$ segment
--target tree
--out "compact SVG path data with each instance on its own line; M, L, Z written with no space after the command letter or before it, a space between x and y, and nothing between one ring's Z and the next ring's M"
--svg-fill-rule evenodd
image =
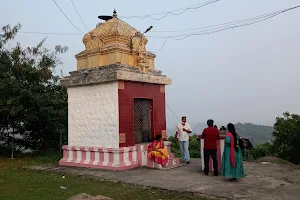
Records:
M19 24L11 28L9 25L3 27L0 36L0 89L1 93L0 100L0 148L7 148L15 134L20 136L15 140L16 146L21 147L28 148L35 151L45 151L51 149L58 149L59 145L60 135L63 134L65 139L67 134L67 96L66 89L59 84L60 77L54 73L55 67L62 63L58 56L67 51L67 47L56 46L54 52L44 47L45 39L34 47L30 47L22 48L18 42L15 47L9 48L7 46L15 37L22 25Z
M275 138L273 142L273 147L275 151L278 155L279 157L294 163L296 164L300 164L300 115L295 114L291 114L287 112L285 112L282 117L278 117L276 118L276 122L274 126L275 131L273 133Z

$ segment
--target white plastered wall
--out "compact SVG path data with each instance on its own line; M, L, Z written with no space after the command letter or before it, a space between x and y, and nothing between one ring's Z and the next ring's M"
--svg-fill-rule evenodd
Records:
M119 132L118 97L118 82L108 83L104 84L74 87L68 88L68 145L73 146L100 147L111 148L119 148Z

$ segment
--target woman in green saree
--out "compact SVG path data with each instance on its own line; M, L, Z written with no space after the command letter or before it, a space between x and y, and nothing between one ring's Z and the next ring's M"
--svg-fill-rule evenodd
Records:
M239 136L236 132L234 125L230 122L227 126L228 132L226 135L224 149L222 160L222 175L227 178L231 180L236 180L244 177L244 169L243 162L242 153L241 149L239 145Z

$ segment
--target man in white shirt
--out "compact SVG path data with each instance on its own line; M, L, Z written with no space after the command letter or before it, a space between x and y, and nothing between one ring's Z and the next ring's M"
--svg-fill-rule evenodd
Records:
M176 135L175 137L176 141L179 140L179 143L181 152L182 160L187 162L188 165L190 163L189 159L190 160L189 145L189 134L192 133L192 130L189 124L187 123L186 122L186 118L184 115L182 118L182 123L178 124L176 130Z

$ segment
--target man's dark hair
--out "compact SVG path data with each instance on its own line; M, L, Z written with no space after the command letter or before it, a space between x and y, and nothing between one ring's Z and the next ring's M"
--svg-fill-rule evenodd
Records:
M184 117L186 120L186 116L182 116L182 120Z
M212 119L208 119L210 120L207 120L207 125L209 126L213 126L214 125L214 121Z

